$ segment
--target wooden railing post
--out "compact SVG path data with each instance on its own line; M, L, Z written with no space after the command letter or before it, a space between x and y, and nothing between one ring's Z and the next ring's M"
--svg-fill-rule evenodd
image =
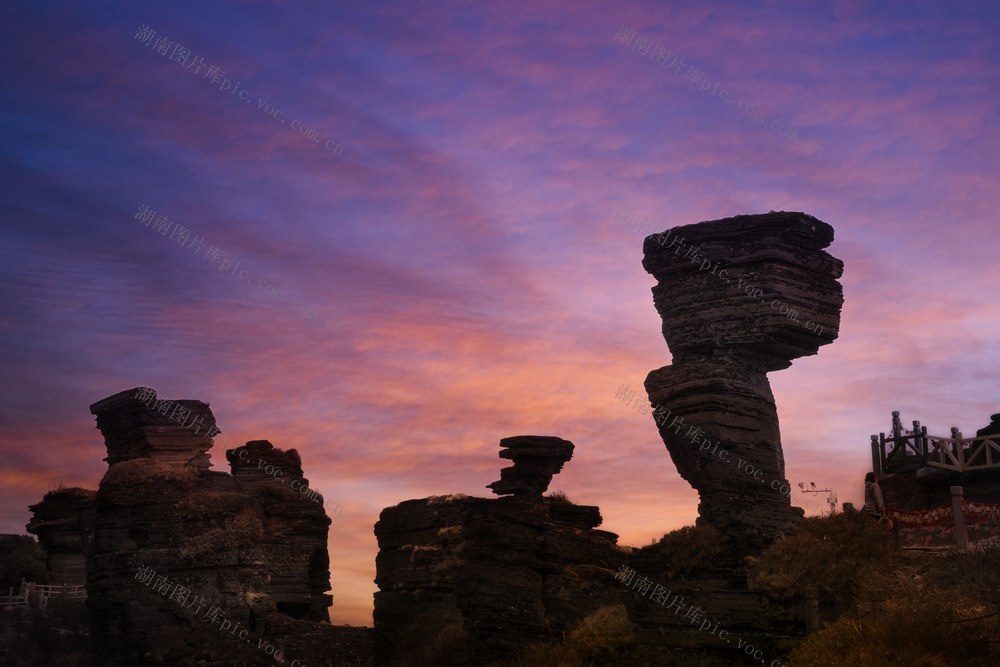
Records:
M875 475L878 476L882 474L880 463L879 446L878 438L874 433L871 437L872 463L872 470Z
M965 448L963 440L964 440L963 435L959 429L954 429L953 435L956 439L956 445L958 452L958 456L960 469L961 473L966 471Z
M968 549L968 538L962 504L964 493L962 486L952 486L950 490L952 498L952 510L954 526L954 534L957 545L960 549Z
M957 463L958 472L964 472L963 460L961 442L961 436L957 427L952 427L950 428L952 443L952 452Z

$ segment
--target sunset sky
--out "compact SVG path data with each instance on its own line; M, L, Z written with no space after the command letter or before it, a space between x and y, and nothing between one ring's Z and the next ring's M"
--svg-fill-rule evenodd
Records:
M696 520L697 495L679 477L651 420L614 399L622 384L639 391L648 371L671 363L641 260L644 234L702 220L773 210L806 211L836 228L831 254L843 260L845 302L839 340L770 377L779 411L788 478L836 489L840 501L861 502L871 434L888 430L893 409L943 436L952 425L971 435L1000 410L1000 242L997 234L1000 10L995 2L406 2L8 2L0 9L2 224L0 235L1 532L23 533L30 505L56 485L98 487L106 452L87 405L124 389L147 384L163 397L207 400L222 431L212 452L215 469L228 470L223 451L255 438L300 451L306 475L331 507L343 505L330 530L334 622L370 625L376 544L372 529L381 509L407 499L454 493L489 497L485 485L500 478L499 439L518 434L557 435L576 443L575 455L551 485L577 503L601 506L605 528L635 546ZM624 206L650 221L645 232L618 219ZM826 509L825 498L792 494L811 515Z

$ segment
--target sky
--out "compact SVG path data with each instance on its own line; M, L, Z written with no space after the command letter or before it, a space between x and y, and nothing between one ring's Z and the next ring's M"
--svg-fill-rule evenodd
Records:
M550 485L577 503L600 506L605 528L636 547L697 519L697 495L678 475L651 419L614 397L624 387L640 391L647 372L671 363L641 260L645 234L704 220L773 210L806 211L836 228L830 253L844 262L844 306L838 340L769 377L777 403L788 479L836 490L839 502L861 502L871 434L889 430L892 409L944 436L952 425L971 435L1000 410L1000 267L997 251L1000 6L990 2L616 2L179 2L10 2L0 7L0 194L0 532L23 533L30 505L56 485L98 487L106 453L88 406L103 397L144 384L165 398L209 401L222 431L212 452L215 469L228 470L223 452L255 438L300 451L306 476L338 513L330 529L333 622L370 626L377 545L372 530L381 510L404 500L455 493L486 497L505 462L498 458L500 438L523 434L556 435L576 443L574 457ZM814 515L826 510L826 495L794 492L792 501Z

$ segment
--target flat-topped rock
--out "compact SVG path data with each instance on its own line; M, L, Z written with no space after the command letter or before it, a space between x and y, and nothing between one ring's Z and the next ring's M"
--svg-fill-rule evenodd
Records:
M211 466L207 452L213 446L213 437L220 432L208 403L190 399L168 400L158 398L155 390L147 387L136 387L108 397L91 405L90 410L96 417L97 427L103 434L108 453L106 460L109 465L138 458L151 458L168 465L192 466L205 471Z
M745 215L677 227L645 238L643 267L659 281L653 289L654 304L663 321L662 331L675 362L714 354L723 349L738 349L748 361L752 357L768 371L786 369L794 358L816 354L819 347L836 340L843 295L838 279L843 273L843 263L823 250L833 241L833 227L807 214L798 212L775 212L758 215Z
M598 507L574 505L562 499L514 496L492 499L457 496L442 496L406 501L383 510L374 530L378 543L374 616L378 665L441 664L442 656L431 652L444 641L448 642L449 665L487 665L533 642L555 639L572 630L588 613L621 600L622 592L612 579L623 558L615 533L593 529L602 522Z
M514 465L501 470L501 479L486 486L498 495L535 496L540 497L547 489L552 477L560 472L564 464L571 459L574 445L569 441L553 436L522 435L504 438L500 442L501 451L499 456L513 461Z
M86 582L86 564L85 555L92 539L95 517L96 491L74 487L54 490L47 493L39 503L29 506L32 516L26 527L27 531L37 536L40 545L46 553L47 568L54 583L67 584L82 584Z
M733 543L735 551L763 548L802 517L802 510L791 507L774 399L766 373L788 367L795 358L813 354L836 338L844 292L837 279L843 274L843 263L823 250L833 241L833 227L803 212L775 212L759 215L746 215L682 226L645 238L643 267L658 280L651 292L674 363L649 373L644 384L651 403L662 407L656 419L662 438L681 476L700 493L698 525L712 526Z

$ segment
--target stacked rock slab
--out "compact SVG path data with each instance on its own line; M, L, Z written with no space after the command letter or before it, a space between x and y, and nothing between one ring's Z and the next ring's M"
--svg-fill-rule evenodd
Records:
M97 426L104 436L108 454L106 460L110 466L121 461L148 458L171 465L186 465L206 470L211 466L207 452L213 445L213 436L219 433L214 416L208 404L197 400L159 400L154 389L138 387L111 396L92 405L90 409L97 418Z
M802 517L802 510L791 507L779 433L777 411L766 373L788 367L793 359L812 354L836 338L843 295L839 281L844 264L823 250L833 241L833 227L805 213L775 212L761 215L747 215L678 227L645 239L643 267L658 280L653 290L654 304L662 319L662 331L673 357L673 364L650 372L644 385L651 402L671 411L668 419L657 419L660 434L681 476L700 493L698 526L711 526L729 539L735 553L746 553L763 548ZM700 449L705 440L718 447Z
M288 627L283 618L315 619L330 605L326 540L329 521L322 509L322 499L308 500L275 479L253 481L206 469L213 431L163 423L172 414L160 412L140 387L102 400L91 407L107 443L109 467L97 493L93 548L87 563L88 606L91 610L93 647L104 665L171 664L215 664L221 654L229 664L270 664L274 659L256 648L260 638L293 651L295 636L278 637L276 627ZM302 478L298 457L267 445L270 455L288 465L288 474ZM196 401L168 401L172 404L198 408L204 424L216 424L207 404ZM309 636L322 631L320 624L308 623ZM233 634L233 630L248 631L250 636ZM307 655L294 656L307 663Z
M254 440L240 448L227 450L226 457L230 464L233 477L242 489L252 493L261 505L266 517L264 534L260 542L265 559L272 565L269 586L276 610L294 618L321 621L328 620L328 610L333 598L325 592L331 588L327 539L331 519L325 513L322 496L314 492L308 493L308 481L303 475L300 456L295 449L283 451L265 440Z
M40 545L46 553L50 582L56 584L83 584L86 580L86 553L92 537L94 522L94 509L97 491L79 488L66 488L48 492L41 502L29 507L32 517L26 528L28 532L37 536Z
M598 507L578 506L560 498L542 497L550 478L569 457L573 444L558 438L523 436L501 440L505 458L513 458L521 472L490 485L494 492L515 494L494 500L456 495L410 500L383 510L374 530L379 543L374 616L378 662L383 665L442 664L485 665L532 642L560 636L597 608L619 602L621 592L612 579L623 558L612 533L595 529L602 521ZM539 451L549 448L547 457L522 459L517 452ZM532 461L543 461L549 476L532 468ZM553 459L561 460L553 471Z
M564 464L571 459L574 446L571 442L553 436L515 436L502 439L500 443L501 449L500 457L513 460L514 466L501 469L501 479L487 486L497 495L514 495L541 496L548 487L553 476L561 470Z

